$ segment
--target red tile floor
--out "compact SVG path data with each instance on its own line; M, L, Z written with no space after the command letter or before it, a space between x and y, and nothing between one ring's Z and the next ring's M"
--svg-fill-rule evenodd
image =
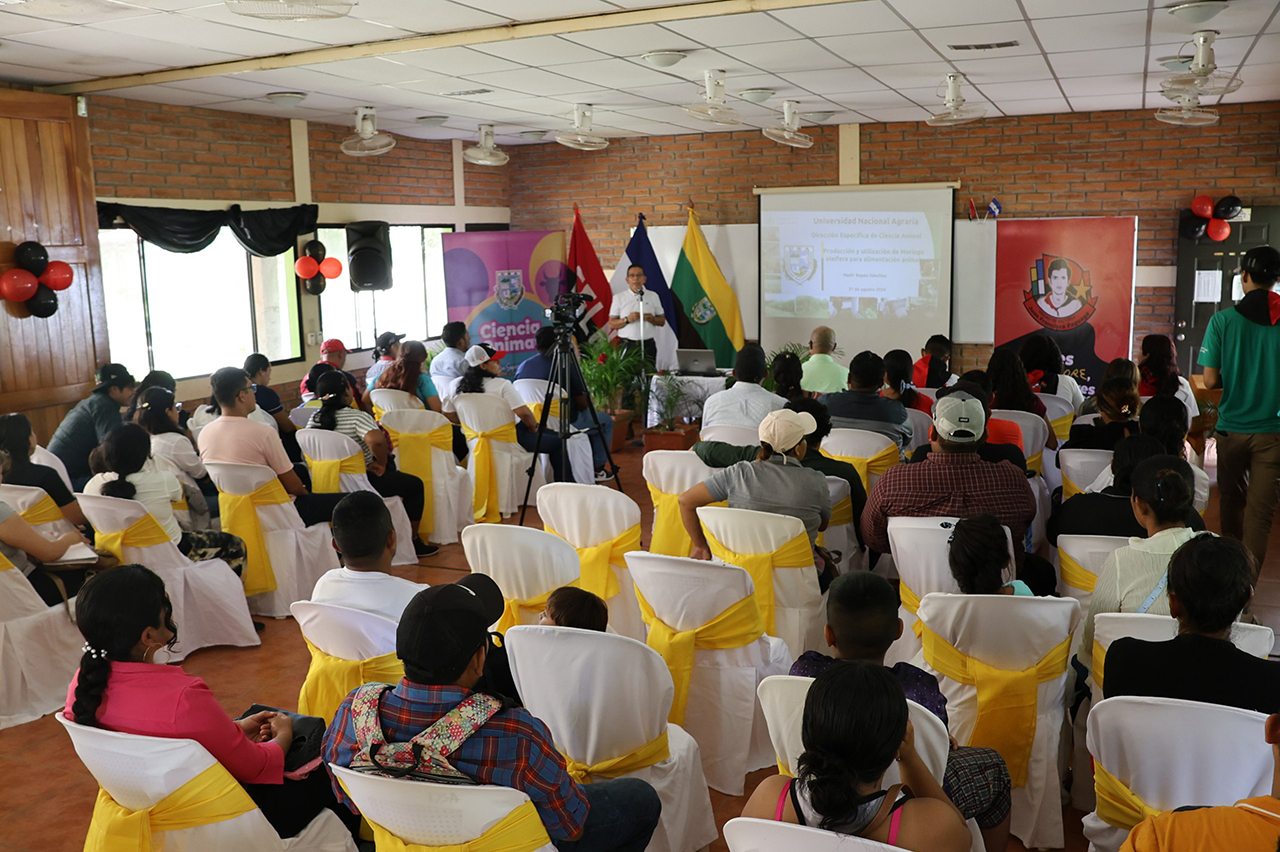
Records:
M69 852L81 849L96 795L96 784L80 763L60 725L50 716L35 722L0 732L0 780L5 790L0 808L0 849L27 852ZM237 715L254 702L289 709L296 709L297 693L308 668L309 656L293 620L269 620L259 649L209 649L196 652L185 661L183 669L206 680L228 712ZM395 572L415 581L435 584L455 581L469 570L460 545L449 545L417 565L398 567ZM1262 620L1280 631L1280 529L1273 536L1272 558L1259 585L1255 609ZM641 474L642 449L628 445L618 456L624 491L641 505L645 544L653 508ZM746 797L731 797L711 792L717 826L740 814ZM1080 832L1081 812L1065 808L1066 850L1086 850L1087 846ZM747 794L774 769L764 769L748 775ZM1211 530L1217 528L1216 499L1205 518ZM530 507L525 524L541 527L535 510ZM711 846L713 852L726 852L722 839ZM1008 850L1024 850L1023 845L1013 838Z

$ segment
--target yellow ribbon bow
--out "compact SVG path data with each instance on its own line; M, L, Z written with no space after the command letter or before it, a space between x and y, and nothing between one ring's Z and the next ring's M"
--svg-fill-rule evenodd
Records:
M419 528L419 535L423 541L428 541L434 530L434 492L433 447L452 453L452 427L447 423L428 432L399 432L384 425L383 428L397 452L397 461L399 469L422 480L424 487L424 508Z
M304 458L311 475L313 493L337 493L341 491L341 474L366 474L367 470L363 450L343 459L317 460L304 453Z
M541 422L542 413L544 405L540 402L532 403L527 406L529 408L534 419ZM560 414L560 399L557 397L552 397L551 406L549 413L549 417L559 418Z
M647 483L653 506L653 522L649 552L653 553L683 557L688 557L692 549L692 541L684 526L679 507L679 495L658 490L653 484ZM722 507L727 506L727 501L718 501L708 505Z
M925 625L922 634L924 658L934 670L960 683L975 686L977 690L977 720L967 745L993 748L1004 757L1014 788L1026 786L1028 766L1037 723L1037 693L1039 684L1053 680L1065 673L1071 639L1070 635L1034 665L1022 671L999 669L959 651L944 638Z
M66 520L62 511L48 494L44 494L37 502L20 513L21 517L30 525L35 526Z
M661 655L672 676L675 690L668 722L682 725L685 715L696 650L726 649L743 647L760 638L765 631L760 605L754 596L746 597L727 608L706 624L691 630L677 631L659 619L637 587L637 596L643 621L648 626L647 645Z
M624 776L664 761L670 757L668 731L664 728L661 734L650 742L631 752L612 759L589 765L578 762L566 755L567 771L574 780L581 784L590 783L592 777L616 778Z
M828 524L828 528L846 525L853 521L853 508L851 496L846 496L833 505L830 519ZM819 531L815 542L819 546L825 546L825 531Z
M16 567L4 554L0 554L0 571L10 570Z
M1075 417L1075 413L1069 413L1050 420L1050 425L1054 434L1059 441L1064 441L1068 440Z
M1099 762L1095 760L1093 764L1096 796L1096 812L1101 819L1113 827L1129 831L1146 818L1161 812L1147 804L1114 776Z
M525 600L513 598L504 598L504 609L496 627L496 632L504 635L509 628L521 624L520 611L523 610L538 614L545 610L548 599L555 588L529 599ZM575 579L566 586L579 587L579 580Z
M367 683L398 683L404 676L403 664L394 652L363 660L348 660L332 656L320 650L304 637L304 641L311 655L311 663L299 695L298 703L299 713L331 720L341 703L351 691Z
M474 469L473 518L478 523L496 523L500 521L499 494L497 472L494 463L492 442L517 443L515 423L511 422L485 432L476 432L465 424L461 426L464 435L468 441L475 441L472 456Z
M824 448L820 449L821 455L843 462L851 464L857 470L865 491L870 494L870 476L874 474L878 476L882 475L900 462L900 454L899 449L896 444L885 448L874 456L869 458L836 455L829 452Z
M1077 494L1084 493L1084 489L1079 486L1068 476L1064 470L1062 474L1063 489L1062 494L1062 501L1064 502Z
M1106 650L1096 638L1093 643L1090 666L1090 673L1094 683L1100 692L1102 692Z
M1026 459L1027 468L1038 475L1043 475L1043 449L1033 456Z
M151 852L153 832L176 831L233 819L256 809L256 805L244 789L221 764L215 763L157 803L148 808L132 811L122 806L100 787L83 852Z
M899 591L900 601L904 609L915 616L920 605L920 597L909 587L905 581L899 578ZM924 628L923 622L917 618L912 628L919 639Z
M277 586L256 507L290 503L290 498L278 478L273 478L249 494L245 495L235 495L219 492L220 517L223 530L239 537L244 541L246 549L246 562L242 578L246 597L276 590Z
M729 549L718 540L704 525L703 530L712 554L729 564L745 569L751 576L755 590L754 596L759 605L766 634L775 635L775 594L773 573L775 569L814 568L814 557L807 533L803 532L773 552L750 554L741 554Z
M622 590L613 567L626 568L624 553L640 550L640 524L637 523L613 538L589 547L575 547L579 558L580 566L579 587L605 599L615 596ZM544 523L544 530L567 540L565 536Z
M122 563L126 562L122 551L125 546L142 548L171 542L170 537L156 519L148 513L144 515L124 529L112 532L97 531L95 538L95 547L108 552Z
M365 820L372 827L376 848L380 852L533 852L551 843L537 810L531 801L525 801L477 838L464 843L435 846L408 843L365 816ZM346 785L342 784L343 789L350 795Z
M1064 550L1059 548L1060 575L1062 580L1066 585L1084 592L1092 593L1098 580L1097 575L1084 568L1080 563Z

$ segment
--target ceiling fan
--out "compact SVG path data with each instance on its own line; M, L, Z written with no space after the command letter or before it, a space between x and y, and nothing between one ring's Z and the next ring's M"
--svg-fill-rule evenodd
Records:
M1165 107L1156 111L1155 118L1159 121L1169 124L1183 126L1198 127L1216 124L1220 117L1216 110L1200 106L1199 96L1194 94L1186 94L1172 95L1166 92L1166 96L1171 97L1179 104L1175 107Z
M741 124L739 112L725 103L725 72L721 70L709 70L704 71L704 101L683 105L683 110L690 115L701 120L721 125L734 126Z
M1195 45L1193 61L1185 72L1172 74L1161 81L1161 87L1166 96L1175 99L1180 95L1219 96L1237 91L1244 82L1238 77L1221 72L1216 64L1213 43L1218 31L1204 30L1194 33L1192 41Z
M798 102L786 99L783 103L783 121L781 126L774 126L763 129L763 135L775 142L797 148L807 149L813 146L814 140L812 136L799 131L800 118L797 112Z
M376 109L372 107L360 107L355 110L355 128L357 132L343 140L339 149L345 154L356 157L377 156L388 152L396 146L396 138L390 134L377 131L376 118Z
M957 72L948 72L945 79L946 90L944 100L946 110L932 115L925 121L929 126L948 127L968 123L982 118L987 112L984 106L965 106L965 100L961 94L961 84L965 76Z
M339 18L347 16L355 4L355 0L224 0L229 11L241 15L259 19L279 21L296 21Z
M588 104L575 104L573 115L574 130L555 133L555 141L562 145L573 149L587 151L596 151L608 148L609 140L602 136L591 133L592 125L592 106Z
M509 160L509 154L496 147L494 140L494 126L490 124L480 124L479 129L479 145L464 149L463 156L466 161L478 165L494 167L505 165Z

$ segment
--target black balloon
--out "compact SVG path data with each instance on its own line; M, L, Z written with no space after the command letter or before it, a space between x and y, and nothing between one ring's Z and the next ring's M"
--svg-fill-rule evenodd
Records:
M323 243L316 238L307 242L303 248L303 254L316 260L321 261L325 259L327 254L326 249Z
M49 261L48 253L44 246L34 241L25 241L17 246L14 253L14 264L38 277L44 273Z
M324 276L318 274L314 277L309 279L305 279L303 283L304 289L308 294L317 296L323 293L326 287L326 280Z
M1214 207L1214 218L1226 220L1233 219L1241 213L1242 209L1242 203L1240 198L1234 195L1228 195L1219 200Z
M35 317L45 318L52 316L58 310L58 301L56 293L49 287L43 284L38 286L37 293L23 303L28 311Z
M1180 232L1181 236L1187 239L1198 239L1205 236L1209 220L1204 219L1198 216L1190 209L1182 210L1180 226Z

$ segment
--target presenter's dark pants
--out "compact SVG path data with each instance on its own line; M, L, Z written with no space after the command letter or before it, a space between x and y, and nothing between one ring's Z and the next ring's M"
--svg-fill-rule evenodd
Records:
M559 840L555 842L558 852L644 852L659 821L662 806L658 795L647 782L634 778L617 778L581 786L590 808L578 840Z
M643 341L644 377L646 381L656 371L656 342L651 338ZM619 339L620 350L624 353L641 348L641 341ZM623 395L623 406L632 409L636 408L635 390L630 390ZM648 398L647 387L642 390L643 397Z
M1240 541L1256 557L1258 568L1262 566L1280 494L1280 434L1218 433L1216 437L1218 460L1218 481L1222 535Z

